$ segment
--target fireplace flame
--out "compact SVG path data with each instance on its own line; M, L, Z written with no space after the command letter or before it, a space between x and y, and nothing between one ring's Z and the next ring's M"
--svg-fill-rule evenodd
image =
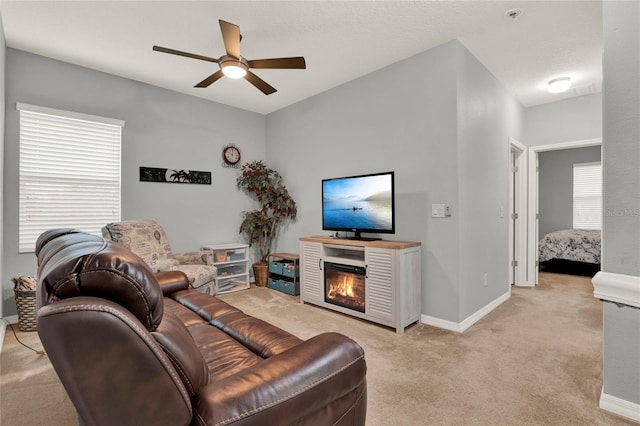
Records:
M356 296L354 289L354 281L352 275L345 275L342 281L335 282L330 284L330 287L327 295L330 299L334 299L339 296L347 297L351 298L355 298Z

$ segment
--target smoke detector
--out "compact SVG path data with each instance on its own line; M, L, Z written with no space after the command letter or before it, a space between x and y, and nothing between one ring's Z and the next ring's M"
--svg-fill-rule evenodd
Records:
M515 21L521 16L523 12L521 9L517 8L512 8L514 9L507 10L504 15L505 19L509 21Z

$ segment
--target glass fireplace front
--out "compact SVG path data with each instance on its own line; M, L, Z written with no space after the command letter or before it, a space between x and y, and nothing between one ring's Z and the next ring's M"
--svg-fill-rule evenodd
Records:
M333 304L364 313L365 311L365 267L355 266L324 262L325 288L325 302Z

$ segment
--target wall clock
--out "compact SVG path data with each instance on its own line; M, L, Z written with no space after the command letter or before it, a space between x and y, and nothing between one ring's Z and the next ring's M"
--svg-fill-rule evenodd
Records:
M239 149L234 145L228 145L223 148L222 157L224 162L223 165L227 167L239 167L241 158L241 154Z

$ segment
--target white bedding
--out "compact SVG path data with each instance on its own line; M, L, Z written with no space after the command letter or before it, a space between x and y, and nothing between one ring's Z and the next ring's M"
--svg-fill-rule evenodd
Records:
M547 261L553 259L558 259L589 263L600 264L601 252L601 230L596 230L567 229L548 233L540 240L538 245L540 262Z

